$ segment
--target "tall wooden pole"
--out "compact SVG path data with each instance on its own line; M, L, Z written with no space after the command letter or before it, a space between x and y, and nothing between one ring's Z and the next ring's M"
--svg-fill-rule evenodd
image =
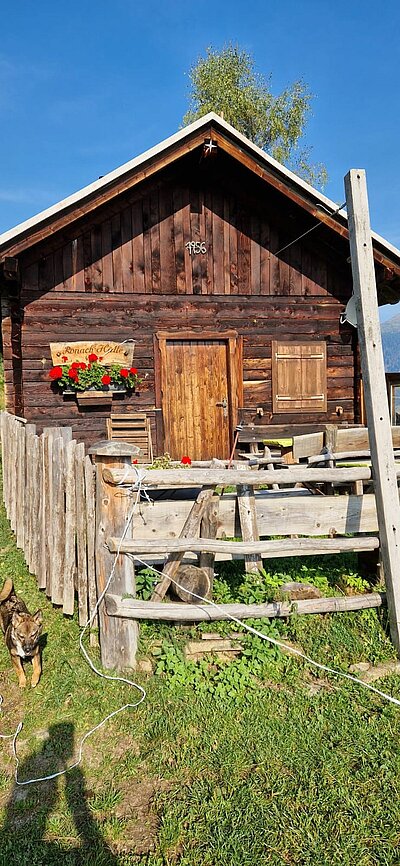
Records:
M353 169L345 176L345 186L348 217L350 248L356 310L367 423L369 435L382 559L386 583L391 635L396 650L400 656L400 509L387 398L374 266L365 171Z

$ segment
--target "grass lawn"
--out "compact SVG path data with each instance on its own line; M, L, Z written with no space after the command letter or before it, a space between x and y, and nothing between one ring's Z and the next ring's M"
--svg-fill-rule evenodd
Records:
M185 663L182 653L182 643L206 630L204 624L199 629L144 625L141 629L141 652L154 660L156 675L135 674L148 691L146 703L114 719L85 744L83 764L60 779L20 788L14 785L10 740L2 743L0 770L1 822L0 865L77 864L215 866L360 866L400 864L400 709L351 683L320 675L299 661L250 636L244 640L244 655L228 664L213 660ZM45 623L44 672L38 688L19 692L4 645L0 644L0 690L4 698L0 732L11 733L22 718L25 723L18 742L21 780L59 771L74 759L80 737L110 711L137 697L130 688L96 678L78 653L78 623L54 610L29 576L2 509L0 516L0 579L11 576L32 611L41 605ZM355 613L293 618L289 622L260 623L268 633L294 641L316 659L348 670L351 663L368 660L374 662L395 658L380 612L364 611ZM338 583L360 586L353 557L323 558L319 560L275 561L259 579L245 579L238 570L221 568L215 591L218 600L264 600L287 575L312 580L330 593ZM400 697L400 678L390 676L376 685ZM210 630L228 634L232 626L212 623ZM144 596L149 589L146 572L139 579Z

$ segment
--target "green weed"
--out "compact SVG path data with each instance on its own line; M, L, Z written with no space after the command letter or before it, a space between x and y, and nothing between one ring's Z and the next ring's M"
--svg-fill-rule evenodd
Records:
M146 679L147 699L138 709L118 716L85 743L83 764L60 778L24 789L15 788L10 743L4 740L0 764L1 821L0 866L56 866L62 858L63 866L257 866L397 866L399 859L400 714L398 708L349 682L316 671L267 642L247 634L242 637L243 654L228 664L211 655L197 663L185 661L183 644L209 630L227 636L240 629L236 623L214 622L188 627L143 622L140 631L140 651L154 656L156 674ZM0 582L10 575L30 608L44 610L46 639L43 654L43 678L36 690L18 691L4 644L0 644L0 691L4 696L0 730L8 734L22 717L25 725L19 739L20 779L57 771L74 762L80 737L107 713L133 698L131 688L97 679L78 653L78 622L55 611L29 575L1 509L0 518ZM382 611L369 610L345 614L246 621L274 639L297 642L311 658L347 671L350 664L363 660L373 662L396 658ZM214 593L219 600L270 601L287 579L314 583L326 594L367 588L357 571L356 557L339 556L265 562L259 576L246 575L240 562L220 565ZM400 678L392 676L377 685L399 697ZM141 593L151 592L150 574L141 577Z

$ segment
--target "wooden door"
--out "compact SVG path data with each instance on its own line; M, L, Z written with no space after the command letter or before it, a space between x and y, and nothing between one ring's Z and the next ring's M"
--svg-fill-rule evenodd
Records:
M229 384L229 342L223 339L166 339L163 347L161 363L161 395L164 429L164 440L165 450L175 459L180 459L184 455L188 455L191 459L228 458L230 451L230 420L232 416L232 396Z

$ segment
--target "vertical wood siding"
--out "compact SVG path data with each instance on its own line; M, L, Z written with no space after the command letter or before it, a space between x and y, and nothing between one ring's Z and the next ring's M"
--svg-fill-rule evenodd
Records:
M26 268L22 267L23 288L36 288L41 293L51 291L130 294L178 294L257 295L302 297L335 295L342 298L349 297L350 276L345 256L341 264L342 274L335 269L334 258L329 262L329 251L308 239L289 248L277 257L275 253L289 242L295 228L290 233L285 220L281 215L281 227L275 223L271 214L263 213L262 208L254 209L245 196L215 188L194 186L190 188L178 182L150 189L131 204L122 205L119 211L83 228L59 247L49 252L44 252L33 262L31 253ZM190 241L205 242L206 253L191 255L185 245Z

